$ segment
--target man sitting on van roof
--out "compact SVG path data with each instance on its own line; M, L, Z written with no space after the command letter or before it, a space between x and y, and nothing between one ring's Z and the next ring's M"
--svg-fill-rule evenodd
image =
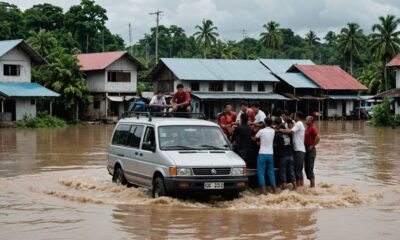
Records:
M174 113L175 112L191 112L190 103L191 100L189 92L185 90L183 84L178 84L177 86L177 90L172 96L170 103L172 105Z

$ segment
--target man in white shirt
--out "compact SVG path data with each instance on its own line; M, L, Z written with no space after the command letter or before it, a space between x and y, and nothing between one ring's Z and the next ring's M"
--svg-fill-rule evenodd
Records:
M253 103L251 107L253 111L255 114L255 119L253 123L251 124L258 126L258 127L262 127L266 117L266 115L261 109L260 111L260 107L259 103L255 102L257 103Z
M290 129L291 128L285 129L280 129L279 131L283 133L292 133L293 148L294 152L295 171L297 186L302 186L304 185L303 176L304 156L306 151L304 142L305 132L305 128L303 123L301 120L303 117L303 113L299 111L295 113L294 119L295 123L293 127Z
M275 187L276 185L275 180L273 150L273 146L275 134L275 129L271 128L272 124L272 118L265 118L265 122L266 128L259 130L255 137L259 141L260 147L259 153L257 161L257 170L260 189L261 195L266 193L265 172L267 169L267 173L269 180L273 193L275 193Z
M166 108L170 106L167 104L162 91L157 91L156 95L152 97L151 102L150 100L149 107L150 107L152 112L160 112L164 110Z

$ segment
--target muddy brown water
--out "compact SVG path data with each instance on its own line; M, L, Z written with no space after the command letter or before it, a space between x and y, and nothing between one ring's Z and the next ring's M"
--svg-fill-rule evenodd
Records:
M107 148L114 125L72 127L64 129L40 129L32 130L0 129L0 239L364 239L400 239L400 129L375 129L362 122L324 122L319 124L321 139L316 163L317 189L304 188L296 192L286 191L276 195L260 196L248 190L242 198L232 201L214 199L204 202L166 198L152 199L145 189L126 188L114 185L106 170Z

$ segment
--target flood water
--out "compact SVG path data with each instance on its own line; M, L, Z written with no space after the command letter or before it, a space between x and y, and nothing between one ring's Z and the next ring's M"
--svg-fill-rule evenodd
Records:
M316 167L317 188L313 190L306 188L296 191L286 191L276 195L260 196L249 190L242 198L232 201L214 199L204 202L166 198L152 199L147 190L121 187L113 184L106 169L107 147L114 125L102 125L72 127L64 129L40 129L32 130L0 129L0 239L210 239L400 239L400 129L375 129L362 122L338 122L319 123L321 142L318 149Z

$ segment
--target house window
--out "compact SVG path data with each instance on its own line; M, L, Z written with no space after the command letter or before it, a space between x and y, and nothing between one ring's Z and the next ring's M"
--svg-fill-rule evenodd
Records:
M199 91L200 90L199 83L200 82L191 82L191 91Z
M95 100L93 103L93 108L95 109L99 109L100 107L100 101L99 100Z
M19 76L20 74L20 65L15 65L5 64L3 67L3 72L4 76Z
M243 85L243 91L247 92L251 92L252 90L252 83L250 82L244 82Z
M210 82L209 85L209 91L223 91L223 82Z
M114 71L109 71L107 76L108 82L130 82L131 80L131 74L130 72Z
M35 105L36 103L35 99L31 99L31 101L30 99L31 105Z
M228 82L227 85L227 91L235 91L235 82Z
M258 92L265 92L265 84L263 83L258 83Z

